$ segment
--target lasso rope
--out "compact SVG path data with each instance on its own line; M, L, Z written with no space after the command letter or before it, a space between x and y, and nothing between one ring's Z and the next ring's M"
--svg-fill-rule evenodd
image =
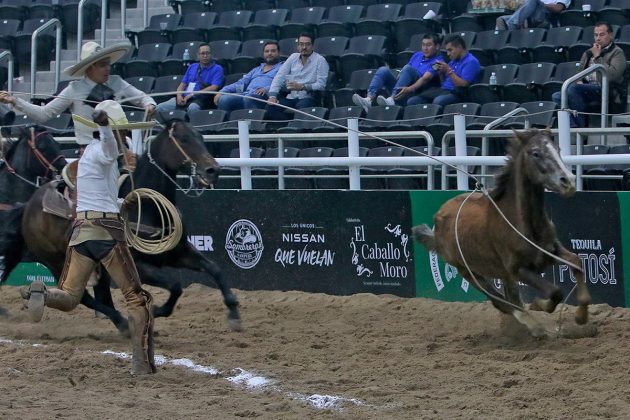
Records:
M183 228L180 216L176 208L168 199L158 192L147 188L140 188L131 191L125 198L121 210L121 218L125 221L124 226L127 242L130 246L139 251L148 254L159 254L171 250L180 242L183 232ZM161 232L159 238L155 239L146 238L141 235L141 222L142 200L150 200L157 211L160 218L161 228L155 228ZM137 211L135 219L137 221L135 228L131 227L129 209L135 204L137 207Z

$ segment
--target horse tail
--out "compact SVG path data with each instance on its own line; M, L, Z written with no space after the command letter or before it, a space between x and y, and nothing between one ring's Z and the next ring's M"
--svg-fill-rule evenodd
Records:
M413 236L415 240L423 245L427 250L431 251L436 249L436 245L434 233L432 229L426 224L421 225L417 226L412 229Z
M4 256L4 268L0 277L0 283L4 283L15 266L22 260L24 245L24 241L22 235L21 221L25 208L25 204L19 204L12 209L5 212L2 225L0 225L0 256Z

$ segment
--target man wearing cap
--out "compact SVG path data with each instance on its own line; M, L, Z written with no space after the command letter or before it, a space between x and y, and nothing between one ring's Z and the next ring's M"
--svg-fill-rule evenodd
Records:
M153 337L152 296L142 289L137 270L125 240L123 224L119 216L117 179L119 174L117 162L119 144L125 142L125 129L147 129L153 126L152 122L128 123L121 106L116 101L106 100L96 105L93 117L89 120L78 115L73 115L75 126L90 132L98 132L98 138L93 138L78 162L76 186L76 219L73 224L64 267L59 283L58 288L47 288L42 281L36 281L21 290L23 298L28 299L28 308L32 319L37 322L42 318L45 306L69 312L78 305L91 274L98 264L102 264L121 291L126 301L129 314L129 322L133 352L132 373L136 375L154 373Z
M105 100L114 99L122 103L127 99L129 103L145 109L150 118L155 112L156 104L154 100L143 92L137 89L116 75L110 75L111 65L128 53L132 47L130 44L118 44L103 48L97 43L91 41L84 44L81 49L81 61L76 64L65 69L64 74L71 77L81 77L81 79L72 82L54 99L45 105L38 106L20 98L16 98L6 91L0 91L0 102L12 104L14 108L24 113L36 122L43 123L69 109L72 113L91 120L95 105ZM80 145L86 145L90 143L93 135L92 131L83 126L75 127L75 133L77 141Z

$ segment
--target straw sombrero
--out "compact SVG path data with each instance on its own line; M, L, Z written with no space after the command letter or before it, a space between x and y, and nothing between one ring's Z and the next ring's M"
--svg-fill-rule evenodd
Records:
M64 74L73 77L82 77L88 67L97 62L110 57L110 64L114 63L120 59L132 49L132 45L128 43L120 43L104 48L101 47L98 43L91 41L84 43L81 49L81 60L76 64L64 69Z
M106 112L110 121L110 127L115 130L151 129L156 123L155 121L137 122L129 123L120 104L113 100L106 100L96 105L95 110L96 111L102 110ZM75 126L78 123L97 131L99 126L95 122L76 114L72 114L73 121L75 122Z

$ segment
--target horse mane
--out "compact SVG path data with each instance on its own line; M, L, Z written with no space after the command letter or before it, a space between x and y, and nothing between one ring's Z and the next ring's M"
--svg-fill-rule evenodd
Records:
M545 132L545 130L532 129L518 132L513 130L513 137L509 140L506 151L507 159L506 165L502 168L501 172L497 174L495 178L496 180L495 187L489 191L490 197L495 200L501 199L510 187L510 183L516 164L515 162L517 157L527 143L529 139Z

